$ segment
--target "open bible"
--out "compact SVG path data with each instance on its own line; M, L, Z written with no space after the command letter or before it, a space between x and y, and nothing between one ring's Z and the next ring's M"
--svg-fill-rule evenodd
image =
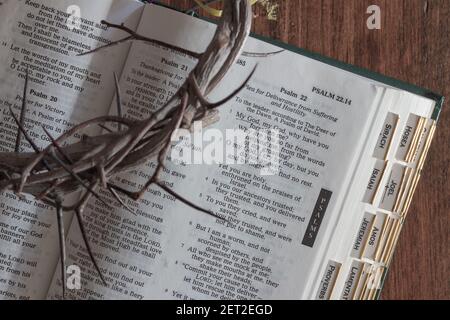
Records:
M256 70L244 89L218 110L218 118L204 126L195 123L192 130L174 138L172 151L163 173L164 181L180 195L224 218L218 219L198 212L157 187L151 187L140 201L124 200L134 213L127 211L105 190L98 191L103 200L91 199L84 213L88 237L106 283L102 282L86 250L76 218L68 214L65 218L69 299L374 299L378 297L432 140L443 101L443 96L279 43L255 36L247 41L245 51L249 53L277 53L266 55L250 54L242 55L220 85L208 97L212 102L223 99ZM51 142L42 127L57 137L78 123L94 117L117 113L113 72L119 74L123 112L131 119L145 119L173 96L196 63L196 59L161 45L136 41L123 43L85 55L78 55L127 36L124 32L101 24L102 20L124 25L141 35L195 52L203 52L215 31L215 24L157 5L147 5L131 0L33 0L21 1L5 0L0 9L0 153L14 150L17 128L8 109L19 112L22 102L24 81L28 72L26 130L41 149ZM21 198L10 192L0 194L0 299L62 299L57 227L53 208L30 197ZM155 169L155 162L150 162L116 177L116 184L124 188L136 190L142 187ZM261 145L247 149L247 137L253 134L270 138L278 146L265 154ZM23 140L20 150L31 150L29 143ZM105 129L98 127L85 134L97 134ZM244 161L253 156L271 161ZM247 134L243 142L238 133Z

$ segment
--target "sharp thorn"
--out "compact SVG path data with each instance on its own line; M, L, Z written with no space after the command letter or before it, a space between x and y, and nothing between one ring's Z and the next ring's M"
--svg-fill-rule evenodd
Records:
M115 87L116 93L117 114L120 117L122 117L122 113L121 98L121 94L120 90L119 81L116 73L114 72ZM118 123L118 130L120 131L122 130L122 126L121 123Z
M154 182L155 184L168 193L185 204L192 208L196 210L207 214L217 219L221 220L225 222L229 222L226 219L218 215L217 215L211 211L203 208L184 198L162 183L160 182Z
M59 240L60 255L61 261L61 276L63 295L63 299L65 299L67 279L66 274L66 256L65 237L64 224L62 211L62 204L60 200L56 200L56 211L58 228Z
M39 154L40 152L39 148L37 146L34 142L29 136L26 131L20 123L10 106L9 110L12 117L16 124L22 132L22 133L25 138L30 144L36 154ZM43 160L42 158L42 162L45 167L48 171L51 171L50 167L44 158Z
M113 131L113 130L102 124L98 124L99 127L109 132L110 133L114 132Z
M127 205L126 204L120 197L117 193L112 186L108 186L108 188L107 188L113 196L125 209L131 213L136 216L136 213Z
M132 36L128 36L124 38L117 41L112 42L108 44L98 47L92 50L77 54L77 56L83 56L91 54L104 49L132 40L134 40L134 37Z
M98 164L97 166L97 170L100 177L100 181L103 187L106 188L107 188L108 180L106 176L105 169L103 164Z
M25 120L27 98L28 84L28 70L27 68L25 75L25 82L23 94L22 104L21 109L19 124L23 129ZM20 126L18 129L17 136L15 146L15 151L16 153L20 152L21 139L22 137Z
M82 212L78 207L75 211L77 218L81 234L87 250L90 258L100 278L105 286L107 286L108 285L100 269L96 259L93 253L84 225L84 220L82 214Z
M109 187L125 195L129 198L134 200L133 193L120 187L116 186L112 184L108 183L108 187Z
M56 149L64 158L69 164L73 164L73 162L62 149L57 142L43 125L42 128L51 141L53 146L56 148Z

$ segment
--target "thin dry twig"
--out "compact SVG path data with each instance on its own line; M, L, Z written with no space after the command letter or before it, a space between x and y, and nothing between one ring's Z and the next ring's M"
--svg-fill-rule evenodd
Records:
M103 20L100 22L105 25L109 28L113 28L121 30L129 34L127 37L121 39L99 47L89 51L77 55L82 56L90 54L104 49L110 47L127 42L132 41L143 41L152 44L162 46L195 58L200 58L201 54L182 48L173 45L154 39L149 38L141 35L137 33L133 30L123 24L116 24Z

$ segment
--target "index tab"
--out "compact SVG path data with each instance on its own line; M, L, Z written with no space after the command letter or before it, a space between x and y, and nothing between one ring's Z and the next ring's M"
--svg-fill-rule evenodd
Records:
M351 256L355 258L360 258L364 249L365 245L370 234L373 223L375 219L375 215L371 213L366 212L361 223L355 240L352 249Z
M384 227L387 215L381 212L378 212L373 223L370 233L367 239L363 253L363 257L371 260L375 260L375 255L381 236L382 231Z
M418 128L421 117L411 113L403 130L400 142L397 151L396 155L396 159L403 161L407 161L409 160L407 156L414 140L415 140L417 128Z
M383 160L377 160L375 164L371 174L364 194L363 201L365 203L372 204L373 202L381 181L386 166L386 162Z
M330 260L328 263L321 281L316 297L317 300L329 300L331 296L341 265L340 263Z
M375 149L373 155L376 159L385 160L389 150L395 131L398 122L399 116L396 114L389 112L387 115L376 144Z
M341 299L344 300L352 300L356 290L364 265L364 263L356 260L355 259L350 267L349 273L347 276L343 291L342 290Z
M384 190L383 196L379 208L392 212L397 201L398 196L405 176L406 167L397 163L392 166L392 170L388 180L387 181Z

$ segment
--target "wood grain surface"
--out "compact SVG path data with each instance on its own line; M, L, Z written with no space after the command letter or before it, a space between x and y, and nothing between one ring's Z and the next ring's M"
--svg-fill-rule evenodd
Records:
M277 20L268 20L266 6L262 4L255 5L254 32L271 37L282 41L426 88L450 98L450 0L268 0L262 2L268 5L278 5ZM386 299L450 299L449 249L450 179L449 173L450 163L450 107L446 102L425 167L425 173L420 182L411 207L407 221L401 235L393 261L381 298ZM380 30L368 30L366 23L369 16L366 12L369 5L378 5L381 9L382 26ZM193 0L164 0L165 3L184 9L196 6Z

